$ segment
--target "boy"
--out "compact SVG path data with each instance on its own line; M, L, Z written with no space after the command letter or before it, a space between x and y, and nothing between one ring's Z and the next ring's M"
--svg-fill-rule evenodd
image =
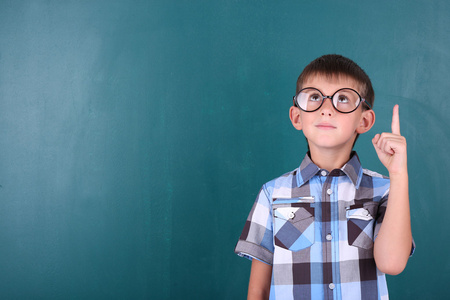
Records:
M349 59L338 55L325 55L311 62L298 78L294 104L290 109L290 119L295 128L302 131L307 140L309 150L299 168L267 183L263 186L250 213L235 250L238 255L252 259L252 264L247 299L388 299L385 274L399 274L405 267L408 259L414 248L410 225L406 141L400 134L398 105L394 106L391 133L377 134L372 141L378 157L389 173L390 179L362 168L357 155L352 149L358 135L369 131L375 122L375 114L373 110L374 94L370 79L358 65Z

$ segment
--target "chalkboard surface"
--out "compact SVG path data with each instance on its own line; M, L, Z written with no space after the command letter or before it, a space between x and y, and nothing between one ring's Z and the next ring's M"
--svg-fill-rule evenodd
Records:
M359 139L356 147L364 167L386 174L369 141L375 133L389 130L393 104L400 104L401 128L408 141L412 224L417 250L403 274L388 278L391 299L442 299L446 297L450 273L448 229L450 225L449 177L450 157L449 101L450 81L450 2L446 1L191 1L0 1L0 299L245 299L251 263L234 255L233 250L258 190L263 183L298 166L306 150L304 137L291 126L288 116L297 77L307 63L322 54L337 53L350 57L363 67L372 79L376 93L375 108L377 119L375 127Z

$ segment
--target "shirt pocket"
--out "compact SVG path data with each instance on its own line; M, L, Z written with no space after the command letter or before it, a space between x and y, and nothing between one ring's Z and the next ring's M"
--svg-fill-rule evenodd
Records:
M374 226L376 213L378 204L375 202L367 202L363 204L351 206L346 212L347 221L347 225L348 241L349 245L365 249L372 249L374 242Z
M292 251L298 251L309 247L313 245L315 241L314 235L315 231L314 227L315 223L313 202L314 204L314 197L301 197L303 198L288 199L284 199L281 201L275 201L273 205L274 225L274 241L276 246Z

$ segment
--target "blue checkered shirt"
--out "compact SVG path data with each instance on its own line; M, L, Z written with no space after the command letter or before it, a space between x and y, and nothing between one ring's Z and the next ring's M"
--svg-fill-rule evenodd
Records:
M249 215L235 250L238 255L252 259L257 259L273 266L270 293L270 299L353 299L389 299L385 275L377 269L373 255L373 245L385 213L390 185L389 179L371 171L362 168L357 155L353 152L350 160L341 168L329 172L316 166L307 155L297 169L265 184L262 188Z

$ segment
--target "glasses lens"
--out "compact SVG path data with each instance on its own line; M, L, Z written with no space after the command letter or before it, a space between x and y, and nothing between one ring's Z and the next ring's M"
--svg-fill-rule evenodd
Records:
M361 100L360 101L360 97L354 90L348 89L341 89L335 93L332 100L333 100L333 104L336 109L341 112L350 112L356 109L358 106Z
M300 91L296 98L297 105L303 110L308 112L309 111L313 111L320 107L320 106L322 102L323 98L322 94L318 90L311 88L307 88Z

